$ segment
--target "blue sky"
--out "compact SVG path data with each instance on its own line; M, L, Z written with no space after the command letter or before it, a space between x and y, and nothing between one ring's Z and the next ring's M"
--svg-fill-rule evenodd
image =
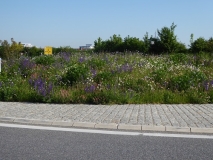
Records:
M10 38L14 38L15 41L26 43L30 43L38 47L51 46L55 47L64 46L70 46L77 49L80 45L90 44L94 44L94 41L100 36L104 41L114 34L120 34L122 38L127 36L136 37L142 39L146 32L154 36L157 29L160 29L165 26L170 27L173 21L177 26L175 33L177 36L178 40L188 45L190 38L190 34L194 33L194 39L201 37L208 39L213 36L213 23L212 19L213 15L213 0L207 0L203 1L201 0L0 0L0 17L1 21L0 28L0 40L6 40L10 41Z

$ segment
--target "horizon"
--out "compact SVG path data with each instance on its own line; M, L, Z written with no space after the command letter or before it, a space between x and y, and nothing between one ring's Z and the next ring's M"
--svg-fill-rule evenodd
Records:
M0 16L3 21L2 25L0 27L0 40L5 40L10 41L11 38L18 42L25 43L30 43L37 47L43 47L47 46L58 47L70 46L72 48L78 48L87 44L91 44L94 45L94 41L100 36L103 40L109 39L113 34L120 35L123 39L128 36L143 39L144 35L148 32L149 36L155 36L157 29L160 29L164 27L170 27L173 22L177 26L175 30L175 35L177 35L177 40L183 43L188 47L190 40L190 35L194 33L194 40L200 37L207 39L213 36L212 30L213 26L213 22L210 20L213 13L211 6L213 6L213 1L208 0L204 2L198 1L169 1L164 0L160 1L154 0L148 2L144 0L135 0L131 1L125 0L119 0L115 1L111 0L105 1L92 0L84 2L83 0L76 1L72 0L60 0L62 1L52 0L51 2L38 0L34 1L20 0L22 1L10 0L5 1L0 1L2 8L0 11Z

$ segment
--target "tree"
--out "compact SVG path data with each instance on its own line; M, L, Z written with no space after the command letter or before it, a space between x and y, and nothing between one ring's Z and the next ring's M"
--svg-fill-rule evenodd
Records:
M12 39L14 38L11 38L10 52L10 56L8 57L18 57L20 52L23 50L23 47L20 42L18 44L17 42Z
M110 37L111 46L110 50L113 52L120 51L122 51L122 45L123 41L120 35L117 36L115 33L114 35Z
M5 41L1 41L1 55L0 56L4 59L9 59L10 49L10 45L7 40L3 40Z
M197 52L195 53L199 52L202 52L207 50L207 42L204 38L200 37L198 39L194 41L191 45L191 51L193 52Z
M176 24L175 26L173 22L171 26L169 27L171 28L165 27L164 26L161 30L157 30L160 41L160 43L162 47L164 52L166 52L171 53L176 51L177 47L177 38L174 33L174 31L176 27Z
M128 36L124 38L123 45L123 50L134 51L132 52L137 51L138 51L142 52L144 49L144 42L135 37L130 37L128 34Z
M101 41L103 40L99 37L97 41L96 39L94 42L94 46L95 52L110 52L123 51L123 41L121 37L120 36L119 34L118 36L114 34L114 35L110 37L111 38L105 41Z
M144 44L144 51L142 52L147 53L148 53L150 49L150 42L148 34L148 33L147 31L143 38Z
M41 55L42 52L43 54L44 50L43 49L35 47L35 46L31 47L25 47L23 50L24 53L27 53L27 56L33 57Z
M209 38L209 40L207 42L207 51L213 53L213 37Z
M96 52L100 52L104 50L102 42L102 39L99 37L98 39L94 41L94 51Z
M186 53L187 51L186 45L184 43L178 42L177 43L177 48L176 52L181 53Z
M11 38L11 45L10 42L9 44L7 40L1 41L1 44L0 55L3 59L16 58L17 58L19 54L23 49L23 47L20 42L18 43Z
M163 50L165 49L163 49L159 38L154 38L151 36L149 40L150 45L149 50L150 53L153 54L159 54L165 51Z

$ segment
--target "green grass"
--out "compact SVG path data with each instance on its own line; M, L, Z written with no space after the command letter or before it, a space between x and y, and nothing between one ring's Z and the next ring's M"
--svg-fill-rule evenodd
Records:
M167 55L144 55L139 53L131 54L111 54L107 53L99 54L91 54L82 52L73 54L65 53L52 56L40 56L32 58L26 57L22 57L18 59L6 61L2 62L2 71L0 74L0 101L7 101L33 102L54 103L76 103L99 104L133 104L154 103L159 104L200 103L213 103L213 55L205 53L195 54L186 54L178 53Z

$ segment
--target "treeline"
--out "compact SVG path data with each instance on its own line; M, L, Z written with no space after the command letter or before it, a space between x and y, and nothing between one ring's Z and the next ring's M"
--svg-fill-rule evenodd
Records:
M213 39L212 37L207 40L201 37L195 40L193 38L193 34L191 34L190 39L190 44L187 48L184 43L178 41L175 32L176 25L174 23L169 27L164 27L157 31L157 35L155 37L149 36L147 32L142 39L137 38L128 36L122 39L120 35L115 35L115 34L108 39L103 41L100 37L94 41L94 50L83 50L83 52L94 52L98 53L103 52L139 52L149 54L175 53L195 53L204 52L213 53ZM11 37L11 44L6 40L0 40L0 58L5 59L14 58L18 58L22 54L26 56L35 57L33 56L38 56L44 53L44 49L35 47L22 47L21 42L17 42ZM82 52L82 51L74 49L68 46L63 47L53 48L53 54L57 54L63 52L73 53L76 52Z
M11 39L11 43L10 43L6 40L0 40L0 58L4 59L17 58L21 56L19 55L23 55L27 56L32 57L38 56L44 54L44 48L38 48L34 46L32 47L22 47L24 46L20 43L22 42L16 42L12 37ZM55 54L65 52L72 53L77 51L77 50L70 47L71 46L66 46L64 47L59 47L57 48L53 47L52 49L52 53ZM80 50L79 52L81 52Z
M213 52L213 40L212 36L209 40L205 40L205 39L201 37L195 40L193 40L193 34L191 34L190 41L190 46L186 48L186 45L182 43L177 40L177 36L175 34L175 28L177 27L174 23L169 27L163 27L162 29L158 30L157 31L157 36L155 37L149 36L147 32L141 41L139 38L127 36L123 40L120 35L115 35L115 34L108 39L104 41L100 37L96 40L94 42L94 51L97 52L130 52L128 51L135 52L140 52L149 54L149 53L153 54L172 53L183 53L190 52L194 53L203 52Z

